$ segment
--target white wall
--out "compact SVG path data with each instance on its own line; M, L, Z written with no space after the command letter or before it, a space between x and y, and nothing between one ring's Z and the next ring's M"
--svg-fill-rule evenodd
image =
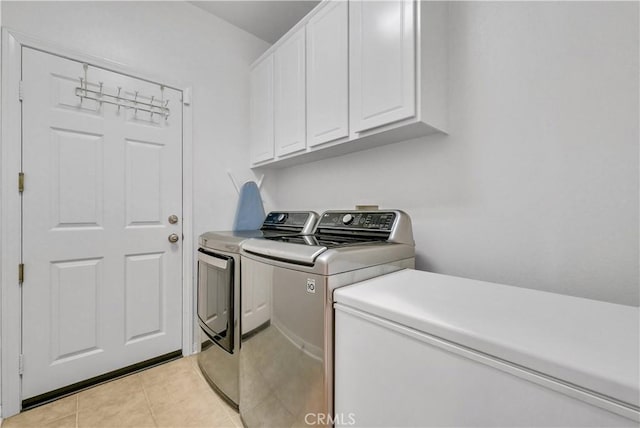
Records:
M455 3L450 4L450 136L427 137L286 169L274 173L278 191L275 201L278 209L307 208L319 210L349 208L357 204L377 204L383 207L405 209L413 218L419 269L639 306L639 214L638 3L510 2Z
M241 183L255 177L248 168L248 132L249 110L248 65L270 45L256 37L186 2L2 2L2 25L65 47L125 64L131 68L192 85L194 180L194 225L196 236L204 231L231 228L237 201L236 191L225 173L229 168Z

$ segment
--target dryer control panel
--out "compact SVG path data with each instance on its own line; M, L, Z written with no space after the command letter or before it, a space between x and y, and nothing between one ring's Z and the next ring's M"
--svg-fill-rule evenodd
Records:
M311 232L317 221L318 216L315 212L309 211L276 211L268 213L262 225L261 230L275 230L292 231L304 234L308 234Z

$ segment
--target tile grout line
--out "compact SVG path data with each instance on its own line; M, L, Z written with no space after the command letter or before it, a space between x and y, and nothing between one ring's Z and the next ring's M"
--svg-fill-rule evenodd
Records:
M206 386L207 398L209 394L216 399L211 404L210 412L212 417L215 417L216 421L214 425L219 427L239 428L236 422L237 414L210 388L199 367L195 358L185 361L190 369L192 374L197 375L193 378L193 382L189 382L190 388L199 391L201 387ZM141 387L150 416L151 414L153 426L158 427L162 426L159 422L162 418L158 415L156 415L151 401L152 394L147 389L141 373L138 373L131 376L133 382L137 382ZM47 423L55 423L66 419L70 426L70 418L74 416L74 424L75 428L80 428L79 407L79 399L82 394L78 393L68 399L76 401L73 405L66 404L68 412L66 416L59 416ZM83 417L83 427L87 422L86 418ZM99 425L99 427L105 428L109 425ZM6 425L4 420L2 427ZM182 371L179 368L178 372ZM176 370L171 370L172 373ZM170 379L165 380L170 382ZM130 384L130 387L135 385ZM187 378L191 377L190 374ZM85 402L83 397L83 403Z
M154 423L157 428L159 425L156 418L154 411L149 398L143 381L142 381L142 380L139 374L139 373L135 375L138 376L138 379L141 384L147 405Z

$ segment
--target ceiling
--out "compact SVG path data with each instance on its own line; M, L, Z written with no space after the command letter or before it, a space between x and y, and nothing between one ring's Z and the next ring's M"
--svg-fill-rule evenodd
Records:
M240 28L272 44L276 41L291 28L312 9L320 2L315 0L297 0L275 1L268 0L256 1L234 0L236 1L191 1L192 4L223 19Z

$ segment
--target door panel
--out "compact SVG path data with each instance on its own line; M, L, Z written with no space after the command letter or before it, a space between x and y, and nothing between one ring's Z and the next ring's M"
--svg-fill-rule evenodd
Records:
M310 147L349 136L348 124L348 98L349 94L348 83L348 3L343 1L334 1L325 6L321 11L312 17L306 25L307 39L307 145Z
M282 156L306 149L306 130L305 105L306 101L305 86L305 30L301 29L282 44L274 53L275 127L275 155Z
M126 342L149 339L150 336L162 333L164 320L163 313L163 281L164 277L163 270L163 253L154 253L150 254L127 255L125 265L126 274L125 291L126 323Z
M101 184L103 173L103 155L104 143L102 135L94 135L83 132L74 132L57 129L52 129L50 137L52 145L51 167L52 175L52 227L56 228L81 227L101 227L103 220L103 188Z
M22 379L22 399L29 398L154 357L180 349L182 332L182 244L170 244L166 237L173 232L182 235L181 223L170 225L167 219L172 213L182 217L182 131L180 92L144 81L93 67L88 68L89 82L103 82L104 91L134 97L137 90L139 102L168 99L172 113L166 121L163 117L77 97L75 90L84 71L81 63L30 49L23 48L23 168L26 183L23 195L23 261L25 265L25 280L22 287L24 373ZM88 89L99 90L99 84L89 83Z
M101 287L102 273L101 259L86 260L51 263L50 278L51 290L52 355L53 364L59 363L68 358L101 351L97 329L98 323L98 312L96 311L98 298L98 291Z
M273 55L270 55L251 70L250 77L250 123L251 129L250 150L250 161L254 164L274 158L274 109L273 78L274 64Z
M372 1L355 0L349 2L349 20L351 66L350 70L351 110L351 131L360 132L410 117L415 115L415 41L414 0Z
M162 176L161 160L163 145L155 143L131 140L126 140L126 150L125 155L127 168L125 177L126 187L126 208L127 226L148 225L161 225L162 203Z

